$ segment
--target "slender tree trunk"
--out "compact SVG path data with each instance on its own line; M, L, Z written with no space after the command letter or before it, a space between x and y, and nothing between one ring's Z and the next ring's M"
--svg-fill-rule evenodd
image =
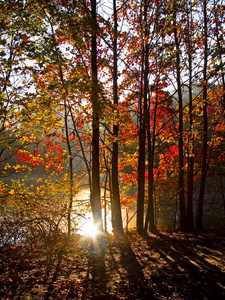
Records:
M57 54L57 58L59 75L61 82L62 86L65 91L64 98L65 96L64 103L64 120L65 124L66 136L67 147L69 155L69 174L70 188L69 203L67 213L67 219L68 237L70 237L71 233L71 217L73 201L73 195L74 197L73 190L73 161L71 145L69 139L68 119L69 111L71 112L71 109L70 104L69 106L67 102L68 96L68 91L64 81L63 71L61 65L60 61L60 57L58 53L58 48L54 47ZM55 35L54 30L52 24L51 26L52 36L54 44L56 44Z
M207 160L207 150L208 130L208 126L207 105L207 67L208 55L207 26L207 2L208 1L204 0L203 4L204 22L204 59L203 80L203 122L204 122L203 126L204 130L203 135L203 147L202 168L199 197L198 201L197 216L196 224L198 228L203 228L203 211L204 197L205 191L206 177L208 169Z
M150 123L150 98L149 100L148 117L147 130L148 150L148 205L146 217L145 228L145 232L147 232L147 228L149 227L149 231L154 233L156 229L155 222L154 202L153 198L154 178L153 167L154 169L154 158L155 140L156 120L156 116L158 101L158 80L157 78L156 89L156 98L154 110L154 120L152 134L152 138L151 140Z
M148 111L147 130L148 152L148 205L144 230L145 230L146 233L149 226L149 232L155 232L156 230L155 221L154 200L153 196L154 182L154 175L153 171L154 165L155 138L156 124L156 115L158 103L158 86L159 82L158 77L158 54L157 52L155 60L156 60L156 97L154 109L154 116L152 133L152 137L151 139L151 134L150 119L151 121L150 110L151 106L150 99L148 101ZM158 32L157 27L158 29L159 14L160 12L159 3L157 0L156 7L156 19L155 23L157 34ZM149 60L150 59L146 59L145 66L149 74ZM148 44L147 46L147 50L145 51L149 51L148 48ZM147 15L145 15L146 21L147 19ZM146 36L148 36L148 32L146 32ZM148 58L149 57L149 53L147 57Z
M189 142L190 148L189 146L188 161L188 191L187 212L187 226L188 228L192 228L194 227L193 214L193 177L194 169L193 142L194 144L193 137L193 115L192 94L192 50L191 35L190 30L191 32L192 20L192 11L191 14L191 23L190 25L189 17L189 13L187 14L188 30L188 51L189 73L189 123L190 138ZM189 7L187 7L187 10L189 10Z
M59 70L59 74L62 85L65 90L64 109L64 119L65 123L66 137L67 147L69 155L69 172L70 189L69 202L67 214L67 219L68 237L70 237L71 233L71 217L73 201L73 195L74 197L73 190L73 161L71 145L69 139L68 119L68 114L70 113L66 111L69 110L70 112L70 105L67 105L67 101L68 93L67 89L64 83L64 78L62 69L60 64L60 62L58 66ZM53 32L53 27L52 29L52 34ZM59 63L59 58L58 61Z
M225 198L224 187L222 177L220 174L219 176L221 188L221 194L223 201L223 205L224 215L225 217Z
M147 233L148 226L150 232L154 232L156 229L155 225L154 208L153 194L154 176L153 171L154 151L154 143L155 142L151 141L150 124L150 118L148 118L147 131L148 151L148 205L146 217L145 226L144 231L145 229L145 233Z
M186 228L186 210L185 205L184 184L184 172L183 165L184 167L183 148L183 103L181 85L181 80L180 59L180 49L178 35L176 19L176 7L174 7L174 34L175 38L176 54L176 67L177 79L176 77L177 83L178 92L179 110L179 179L178 186L180 210L180 230L185 230Z
M217 49L220 62L221 70L222 85L223 91L222 100L224 111L225 109L225 74L223 68L224 70L223 52L223 45L222 47L221 42L224 42L224 40L221 41L220 38L220 33L218 23L216 20L215 24L216 28L215 33L216 33ZM215 19L217 20L219 18L218 13L218 8L216 3L215 2L217 1L214 1Z
M65 123L66 135L67 147L69 155L69 172L70 190L70 197L69 202L67 215L68 229L68 236L72 235L71 234L71 215L73 200L73 163L72 152L70 143L69 139L68 122L68 118L67 120L68 115L67 112L67 108L66 99L64 102L64 117Z
M148 90L148 86L149 64L149 55L148 36L149 38L147 19L147 4L145 0L144 5L144 19L145 33L144 32L145 39L145 47L144 66L145 64L144 71L144 123L146 127L147 131L148 154L148 205L145 223L144 228L145 233L147 233L148 223L149 225L152 221L153 203L152 191L153 185L153 179L151 175L152 175L151 168L152 162L151 164L152 155L150 129L150 118L149 111L147 111ZM144 179L145 181L145 177L144 175Z
M138 188L137 209L137 229L138 233L142 234L143 232L143 226L144 210L144 206L145 186L145 126L143 118L142 107L140 107L140 113L139 142L138 166ZM142 104L142 100L141 103L139 104Z
M158 102L158 79L157 77L156 90L156 98L154 110L154 120L152 133L152 137L151 139L150 122L150 100L149 98L148 105L148 111L147 130L148 152L148 205L144 230L145 230L146 233L149 226L149 232L155 232L156 229L155 222L154 203L153 198L154 176L153 170L154 164L154 158L155 140L156 118L156 114ZM147 60L146 67L148 67L148 62ZM157 57L156 59L156 66L157 64Z
M111 206L112 212L112 224L114 234L119 234L123 233L122 217L121 213L120 196L119 190L118 173L118 120L115 120L113 127L113 142L112 165L112 188L113 194ZM117 71L117 17L116 0L113 0L114 20L114 34L113 53L114 59L113 82L113 92L114 104L114 108L116 112L116 118L118 118L118 94Z
M145 187L145 148L146 130L146 126L145 122L147 107L145 108L146 103L144 98L144 104L143 106L142 96L143 88L142 90L143 78L144 60L146 56L146 50L144 45L143 48L142 62L141 79L141 86L139 102L140 119L139 130L139 146L138 167L138 188L137 209L137 231L139 234L143 234L144 230L144 209ZM144 76L144 94L146 93L145 89L147 89L146 82L145 73Z
M107 232L107 183L108 177L108 173L106 170L104 189L104 231Z
M99 163L99 123L100 105L98 97L97 72L97 30L96 7L96 0L91 0L92 25L92 38L91 47L92 51L91 56L92 81L91 100L93 112L92 126L93 133L92 134L92 182L90 198L93 216L93 220L95 225L99 231L103 230L102 218L101 207L100 186Z
M141 106L140 113L140 118L139 139L139 146L138 167L138 188L137 209L137 229L138 233L142 234L143 232L143 227L144 209L144 205L145 185L145 125L143 119L142 108Z

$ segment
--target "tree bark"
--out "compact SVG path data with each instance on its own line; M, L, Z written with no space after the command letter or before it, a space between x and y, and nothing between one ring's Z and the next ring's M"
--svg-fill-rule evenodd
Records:
M222 42L224 42L223 38L222 41L220 40L221 32L219 29L219 26L217 20L219 19L218 8L216 3L215 2L217 1L214 1L215 19L215 30L217 45L218 56L220 61L221 72L222 84L223 93L222 98L222 104L225 111L225 74L223 69L224 64L223 55L223 49Z
M146 233L149 226L149 232L155 232L156 230L155 222L154 203L153 197L154 177L153 169L154 167L154 159L155 139L156 119L156 114L158 102L158 80L157 78L156 96L156 100L154 110L154 122L152 134L152 138L151 140L150 123L150 99L149 102L148 121L147 126L147 130L148 150L148 205L145 224L145 231Z
M204 121L203 128L203 147L202 152L203 150L202 165L201 179L200 186L200 190L198 202L196 224L199 229L203 228L203 211L204 197L205 191L206 177L208 169L207 160L207 151L208 129L208 125L207 104L207 69L208 53L207 26L207 2L208 1L204 0L203 4L204 24L204 58L203 79L203 123Z
M187 13L188 39L188 46L187 44L188 49L188 53L189 73L189 131L190 137L189 142L188 163L188 189L187 210L187 227L189 228L193 228L194 226L193 213L193 183L194 165L193 146L194 148L193 142L194 144L193 135L193 115L192 94L192 44L191 37L192 15L192 11L191 13L191 23L190 25L189 17L189 13ZM187 11L189 11L189 7L187 7Z
M137 231L140 235L144 233L144 209L145 187L145 148L146 132L146 128L145 119L147 107L145 109L145 105L147 105L147 101L146 103L144 99L144 104L143 106L142 95L143 91L142 87L143 81L143 71L144 73L144 94L146 93L145 89L147 89L144 68L144 61L146 56L146 52L145 45L144 43L143 48L142 60L141 81L141 85L139 103L140 120L139 125L139 144L138 167L138 187L137 210Z
M154 182L153 169L154 154L155 140L155 134L156 114L155 114L154 117L153 136L151 141L150 122L150 98L148 104L148 108L147 110L148 92L148 86L149 64L149 48L148 41L146 42L145 51L145 62L144 85L144 103L145 101L144 108L146 109L147 115L146 121L147 125L147 132L148 154L148 203L147 212L146 216L144 230L146 234L149 226L149 232L154 232L156 228L155 227L154 213L153 196L153 186ZM145 9L144 13L145 25L146 26L145 31L145 38L147 41L149 35L147 23L147 3L145 3ZM157 99L156 98L155 109L155 113L156 113L157 101ZM157 57L156 59L156 66L157 64ZM158 79L157 81L157 86L158 84Z
M176 67L177 79L176 77L178 93L179 109L179 131L178 135L179 143L179 174L178 191L179 195L180 213L180 230L185 230L186 228L186 212L185 205L184 184L184 172L183 165L184 167L183 142L183 103L181 85L181 80L180 59L180 49L178 35L177 29L176 14L176 7L174 4L174 35L175 39L176 55Z
M103 230L102 218L101 207L100 186L99 163L99 125L100 105L98 97L97 71L97 29L96 6L96 0L91 0L91 6L92 26L92 30L91 51L92 49L91 58L92 82L91 96L92 110L92 131L93 129L92 136L92 182L90 198L93 216L93 221L98 230L101 231Z
M122 217L121 213L120 196L119 190L118 173L118 132L119 128L118 124L118 120L115 119L113 127L113 142L112 165L112 190L113 194L111 206L112 212L112 225L114 234L119 234L123 233ZM116 118L118 118L118 97L117 66L117 59L118 61L117 52L117 17L116 0L113 0L114 22L114 30L113 53L114 60L113 79L113 91L114 107Z
M73 201L73 160L71 146L69 139L68 123L68 119L67 108L66 100L64 100L64 115L65 123L66 135L67 147L69 155L69 172L70 190L70 197L68 207L67 217L68 227L68 237L70 237L71 233L71 216Z
M138 166L138 188L137 209L137 229L138 233L142 234L143 232L143 227L144 209L144 205L145 185L145 126L143 118L142 107L142 101L140 101L140 114L139 141L139 145ZM140 98L142 98L141 95Z

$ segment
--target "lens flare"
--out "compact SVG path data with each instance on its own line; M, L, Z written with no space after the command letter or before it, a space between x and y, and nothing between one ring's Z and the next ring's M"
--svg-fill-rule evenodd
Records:
M84 225L83 224L81 231L83 236L84 235L92 237L95 237L98 233L97 227L94 225L92 220L87 221Z

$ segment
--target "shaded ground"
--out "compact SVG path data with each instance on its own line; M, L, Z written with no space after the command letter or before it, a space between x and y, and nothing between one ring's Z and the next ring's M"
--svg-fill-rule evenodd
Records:
M22 247L7 247L0 249L0 299L41 299L45 300L56 299L105 299L109 300L116 299L126 299L130 300L145 299L225 299L225 230L205 230L200 232L185 233L175 232L162 232L156 235L150 235L145 238L135 234L131 234L120 240L116 240L111 237L107 239L106 252L102 255L93 255L90 241L84 238L78 238L69 244L66 249L48 257L40 253L35 255Z

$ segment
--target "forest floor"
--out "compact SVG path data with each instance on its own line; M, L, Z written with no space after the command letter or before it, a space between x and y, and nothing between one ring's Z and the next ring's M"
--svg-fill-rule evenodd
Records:
M131 233L120 239L106 237L106 247L103 254L95 254L92 250L90 238L76 237L65 249L50 257L30 252L23 247L0 247L0 299L48 300L55 299L81 299L85 300L92 299L106 300L125 299L129 300L156 299L211 299L216 300L225 299L225 230L206 229L201 231L194 231L190 233L185 233L170 231L160 232L155 235L150 234L146 237Z

